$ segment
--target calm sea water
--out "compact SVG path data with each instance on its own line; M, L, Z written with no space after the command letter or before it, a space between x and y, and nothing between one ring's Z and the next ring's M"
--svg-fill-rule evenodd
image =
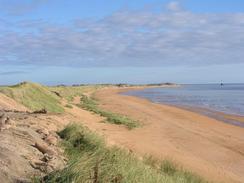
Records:
M144 90L136 91L130 91L125 94L131 95L140 97L145 98L157 103L161 103L180 106L185 107L197 107L209 109L222 112L244 116L244 84L225 84L222 86L218 84L196 84L192 85L182 85L181 87L171 88L149 88Z

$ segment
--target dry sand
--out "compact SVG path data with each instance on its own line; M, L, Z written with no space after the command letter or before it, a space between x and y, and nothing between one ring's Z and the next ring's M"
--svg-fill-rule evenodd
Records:
M14 100L8 97L1 93L0 94L0 110L16 110L23 111L27 111L27 108L22 105L18 103Z
M244 128L239 127L224 123L206 116L185 110L170 106L156 104L140 98L129 96L119 95L118 93L128 89L104 89L99 91L95 95L100 101L102 108L115 112L127 115L142 122L144 126L140 128L129 131L121 127L100 123L86 123L88 126L105 135L110 143L118 144L142 155L146 154L150 154L160 158L169 158L177 162L184 167L210 180L220 182L244 182Z

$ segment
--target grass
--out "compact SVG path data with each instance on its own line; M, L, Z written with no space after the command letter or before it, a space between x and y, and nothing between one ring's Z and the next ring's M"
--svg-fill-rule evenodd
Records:
M59 183L70 183L68 182L77 183L204 183L207 182L195 175L177 167L169 161L162 161L164 162L157 161L151 158L144 161L140 160L133 154L115 147L107 147L103 139L90 131L88 129L78 125L72 124L59 133L60 136L63 140L63 144L69 161L65 169L52 173L44 178L41 182L50 183L56 182Z
M82 108L100 115L106 118L106 122L119 125L123 125L127 127L128 129L132 129L140 126L140 124L139 122L129 118L129 117L115 113L114 113L100 109L97 103L93 98L82 95L80 102L81 103L77 105L80 107L82 107Z
M87 92L93 92L102 87L104 86L100 85L83 85L81 86L62 86L48 87L48 88L51 92L55 92L59 94L59 95L67 100L67 101L72 102L74 97L76 96L80 96Z
M34 111L34 110L38 110L45 109L49 112L60 113L64 112L64 110L59 101L59 98L54 94L47 89L47 87L34 83L25 82L17 85L0 87L0 92L12 98L18 102L22 104L28 108Z
M74 107L72 105L68 104L66 104L65 107L68 108L72 109Z

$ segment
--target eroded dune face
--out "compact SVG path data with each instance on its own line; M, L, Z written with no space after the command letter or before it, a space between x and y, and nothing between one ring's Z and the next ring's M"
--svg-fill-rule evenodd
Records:
M22 105L18 103L12 99L8 97L1 93L0 94L0 110L12 110L23 111L27 111L27 108Z
M65 164L65 159L62 155L62 152L58 145L60 138L56 133L55 124L62 124L63 122L62 118L54 115L44 114L36 114L28 112L24 112L9 110L0 110L0 182L6 183L21 182L31 182L31 178L34 176L40 177L44 176L48 173L63 168ZM49 124L51 120L54 124Z

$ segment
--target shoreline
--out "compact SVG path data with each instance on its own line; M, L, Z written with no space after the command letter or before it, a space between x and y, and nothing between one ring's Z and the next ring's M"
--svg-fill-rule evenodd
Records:
M221 111L217 111L209 108L204 108L189 106L174 106L180 108L194 112L198 113L199 114L207 116L211 118L213 118L224 123L240 127L244 128L244 116L235 114L226 113ZM167 105L166 103L165 105Z
M141 155L150 154L158 158L163 158L168 157L174 160L184 167L202 176L207 178L211 181L224 182L244 182L244 129L240 127L229 124L223 122L198 113L194 112L188 110L166 105L154 103L146 99L133 96L121 95L121 93L131 90L139 90L147 87L131 87L129 88L105 88L100 90L95 93L95 97L99 100L102 108L131 117L143 123L143 127L128 132L123 130L111 130L102 132L115 142Z
M126 92L131 91L129 88L128 90L120 92L117 92L122 95L130 96L138 98L147 100L150 102L161 105L169 106L181 109L186 110L197 113L203 115L204 115L222 122L225 123L244 128L244 115L241 115L229 113L222 111L218 110L220 111L211 108L207 108L195 106L189 106L182 104L183 105L178 105L160 102L155 102L147 98L134 95L127 94ZM149 88L147 87L146 87L138 89L134 88L131 90L143 90ZM164 88L164 85L163 87L160 88ZM171 87L176 87L174 86L173 86Z

